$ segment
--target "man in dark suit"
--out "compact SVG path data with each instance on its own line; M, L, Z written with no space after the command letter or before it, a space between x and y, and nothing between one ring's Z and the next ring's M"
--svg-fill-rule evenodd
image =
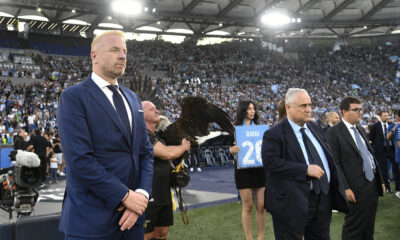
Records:
M262 157L267 176L265 196L265 208L272 215L275 238L279 240L301 240L303 235L305 239L330 239L329 235L332 209L347 213L348 209L343 185L339 177L331 152L320 127L310 119L312 114L310 95L303 89L288 89L285 100L286 104L287 117L264 133L262 148Z
M370 132L369 139L374 150L375 155L378 160L379 168L381 171L382 177L384 181L385 186L388 192L392 192L388 179L388 172L387 159L391 162L395 183L395 190L400 192L400 172L398 166L395 161L395 148L394 143L392 139L387 139L387 135L389 134L389 129L390 125L387 121L389 117L388 111L381 111L379 114L380 120L371 126Z
M120 31L108 31L96 37L92 43L91 55L93 72L87 80L81 83L70 87L63 92L60 98L57 116L60 138L64 153L67 166L67 175L66 192L59 229L65 233L66 239L144 239L143 224L145 219L143 214L147 206L149 195L151 196L153 172L153 148L149 141L145 125L141 102L134 92L117 84L117 78L123 74L125 69L127 52L124 33Z
M343 120L335 126L330 128L325 135L330 145L342 179L344 183L346 195L350 207L350 211L345 217L345 222L343 226L342 239L347 240L373 240L375 218L378 201L378 195L383 195L385 188L383 184L377 162L373 154L372 148L368 142L365 131L359 124L363 112L360 99L352 96L348 96L343 99L340 105L340 108Z
M326 112L326 116L328 123L323 129L324 133L331 127L337 124L340 120L340 118L337 112L332 111L327 113Z

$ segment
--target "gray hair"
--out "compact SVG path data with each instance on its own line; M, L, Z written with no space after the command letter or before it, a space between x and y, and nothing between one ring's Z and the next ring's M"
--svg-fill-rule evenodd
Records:
M285 101L286 104L288 104L292 105L294 103L293 100L294 96L298 93L301 92L306 94L309 95L307 91L305 89L297 88L289 88L286 94Z

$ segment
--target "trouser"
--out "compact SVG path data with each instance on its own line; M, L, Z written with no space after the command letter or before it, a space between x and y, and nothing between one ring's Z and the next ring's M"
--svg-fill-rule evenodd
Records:
M98 238L84 238L65 235L65 240L143 240L144 238L144 229L142 224L135 224L130 230L120 231L111 236L109 236Z
M395 155L394 151L392 147L388 147L390 148L385 148L382 155L378 157L378 162L380 171L385 184L386 188L390 188L390 185L388 179L389 179L388 174L388 170L387 172L388 166L387 161L389 160L392 166L393 178L395 182L396 190L400 188L400 172L398 164L395 161Z
M374 229L375 219L378 202L378 192L376 180L375 179L371 182L366 182L366 186L362 186L363 190L361 194L353 190L355 193L356 203L349 203L350 211L345 217L345 221L343 226L342 237L343 240L373 240Z
M309 206L307 218L305 222L304 230L301 232L297 232L287 227L283 220L273 217L273 223L275 238L277 240L301 240L303 236L305 240L330 240L330 227L332 212L331 202L331 198L330 193L326 195L321 192L320 194L315 194L314 192L310 192L309 197Z

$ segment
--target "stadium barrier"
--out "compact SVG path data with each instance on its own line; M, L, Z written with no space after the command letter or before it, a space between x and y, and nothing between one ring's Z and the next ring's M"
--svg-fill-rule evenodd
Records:
M10 159L8 155L13 149L13 145L8 144L6 145L0 145L0 169L5 168L11 167Z
M4 223L0 224L0 239L9 240L24 240L29 239L52 240L63 240L65 235L58 231L58 226L60 219L60 214L50 214L52 215L47 215L28 217L17 219L16 221Z

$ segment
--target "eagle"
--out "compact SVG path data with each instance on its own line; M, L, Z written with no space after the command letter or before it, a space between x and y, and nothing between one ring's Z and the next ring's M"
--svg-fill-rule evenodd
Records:
M231 122L230 116L220 108L213 104L208 102L205 98L198 96L188 96L183 98L181 103L182 111L181 115L174 123L170 123L166 117L160 116L161 120L156 132L162 140L168 145L180 145L183 138L188 139L191 143L192 148L196 148L209 139L217 137L221 135L228 135L234 139L234 128ZM159 89L155 86L153 86L153 82L148 76L144 76L140 73L135 73L133 78L130 81L130 88L138 94L142 101L151 101L158 108L162 107L162 101L158 95ZM209 128L212 123L216 123L222 128L223 132L214 132L210 133Z
M222 135L227 134L233 137L234 135L234 128L231 122L229 115L217 106L206 101L203 97L197 96L187 96L182 99L182 112L179 118L173 124L165 124L162 120L158 129L158 134L160 138L164 140L167 145L180 145L183 138L188 139L191 143L192 148L197 147L209 139ZM216 132L210 133L209 126L213 123L218 124L224 132Z

